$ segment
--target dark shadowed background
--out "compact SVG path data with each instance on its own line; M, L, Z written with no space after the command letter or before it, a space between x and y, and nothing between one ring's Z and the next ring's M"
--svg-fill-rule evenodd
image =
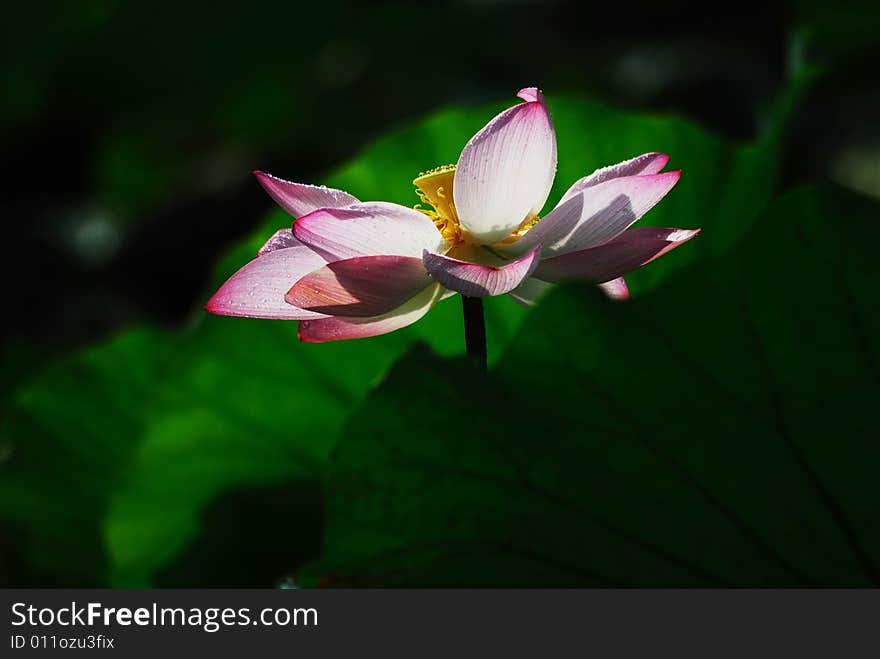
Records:
M6 8L2 88L4 308L0 388L0 581L6 585L272 586L291 578L324 585L877 584L877 493L867 485L878 454L868 413L877 396L876 325L869 287L879 273L870 255L880 196L880 12L874 3L584 3L488 0L413 3L324 1L316 3L17 3ZM760 217L746 237L708 238L705 258L681 257L679 273L645 275L643 299L613 310L580 288L564 290L529 315L503 307L496 328L492 394L465 392L474 375L455 359L461 340L455 308L416 334L325 349L296 344L292 324L205 318L200 308L222 278L284 219L249 173L258 168L298 182L339 184L362 198L385 193L403 203L418 171L455 159L464 139L529 84L543 88L557 117L562 186L594 168L657 149L707 187L684 188L662 218L673 226L724 228L746 216ZM741 364L752 332L766 338L778 389L754 395L760 377ZM754 332L725 316L742 290L774 292L793 306L784 312L764 298L744 301L757 318ZM396 443L417 441L432 469L400 462ZM643 416L595 402L617 386ZM671 358L664 332L686 342L691 357ZM659 432L680 402L690 421ZM605 363L615 338L627 340L628 356ZM547 434L546 453L532 456L528 445ZM525 391L535 408L514 422ZM547 344L583 355L565 362ZM652 437L631 450L618 449L634 438ZM589 501L617 501L598 511ZM494 473L509 458L512 472Z

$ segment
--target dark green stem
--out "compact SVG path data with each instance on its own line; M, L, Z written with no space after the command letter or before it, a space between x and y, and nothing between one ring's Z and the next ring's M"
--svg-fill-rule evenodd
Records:
M461 295L462 300L466 348L468 356L485 372L487 368L487 350L485 324L482 297L468 297Z

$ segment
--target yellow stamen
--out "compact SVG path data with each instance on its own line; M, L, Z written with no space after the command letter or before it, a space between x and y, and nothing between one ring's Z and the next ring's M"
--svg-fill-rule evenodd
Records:
M447 165L432 169L419 175L413 182L416 187L416 192L422 203L415 205L415 209L431 218L446 241L453 245L463 242L469 242L468 237L462 230L454 204L453 191L453 184L456 165ZM529 230L536 225L540 218L536 215L526 218L517 229L504 239L494 244L498 245L506 245L517 241ZM425 209L421 204L431 207Z
M526 218L519 228L511 233L511 235L494 244L504 245L513 243L520 239L523 235L537 224L540 219L540 217L536 215Z
M433 169L421 174L412 182L417 188L416 192L423 203L432 206L433 210L422 208L418 204L415 208L432 219L445 239L453 244L461 240L461 231L453 197L453 182L455 170L455 165L448 165Z

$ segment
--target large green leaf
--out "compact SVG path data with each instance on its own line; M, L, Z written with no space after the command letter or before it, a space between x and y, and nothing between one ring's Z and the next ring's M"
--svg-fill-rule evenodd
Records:
M878 388L880 317L873 289L880 271L871 242L879 206L838 192L803 189L784 196L740 246L724 258L688 267L650 295L625 305L607 303L590 290L576 286L557 291L533 313L493 374L481 379L464 363L416 353L403 360L351 418L330 463L324 560L306 573L326 584L511 586L554 585L877 585L880 578L880 496L875 473L880 457L873 408Z
M3 513L51 535L45 569L54 564L59 574L89 569L95 579L111 575L124 585L145 584L151 571L168 562L195 533L199 509L221 490L246 483L271 483L293 478L314 479L342 419L369 383L396 353L378 347L365 354L352 353L353 344L339 344L319 353L299 354L292 327L209 319L194 333L174 339L149 330L134 331L49 371L39 382L23 391L3 435L15 448L4 475ZM101 561L96 548L108 552L111 570ZM339 363L346 364L344 377L333 376Z
M193 324L175 335L141 327L60 362L19 389L6 416L1 438L11 449L0 485L0 514L21 540L29 570L56 582L142 585L154 582L157 574L180 574L173 563L185 555L190 564L209 565L216 583L229 583L216 562L199 561L187 551L201 531L214 537L202 513L227 495L252 487L281 487L294 481L314 490L348 410L358 405L394 359L416 340L426 341L440 355L453 356L462 352L460 309L455 300L441 303L425 320L406 330L384 337L339 345L299 345L292 323L209 317L199 312ZM767 201L775 177L777 144L775 134L756 144L736 148L683 119L622 113L589 100L550 98L559 136L560 164L553 202L572 181L595 168L653 149L670 152L673 166L687 170L679 187L649 216L651 225L703 226L705 237L657 262L634 277L633 291L647 290L669 273L703 256L721 253L736 241ZM420 170L455 161L462 145L500 106L443 112L384 138L323 182L346 189L363 199L385 199L408 204L417 201L410 181ZM496 361L526 313L505 297L487 303L490 361ZM290 219L277 210L249 240L229 252L218 269L217 284L248 260L267 236ZM277 522L297 526L298 518L313 518L314 498L289 501L288 518ZM308 537L290 537L290 555L303 557L296 547L315 545ZM226 569L235 569L236 556L230 556ZM276 172L295 179L293 172Z

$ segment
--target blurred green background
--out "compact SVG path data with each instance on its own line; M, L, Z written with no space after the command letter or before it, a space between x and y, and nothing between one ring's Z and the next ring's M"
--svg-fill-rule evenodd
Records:
M880 377L874 234L880 214L879 12L874 3L791 2L696 8L680 2L607 4L465 0L419 4L324 2L153 5L104 1L7 7L0 138L4 148L4 314L0 388L0 579L2 585L149 586L401 585L405 586L746 585L880 585L880 494L874 409ZM411 180L419 171L455 161L464 142L523 87L536 84L546 92L559 139L559 170L550 203L586 172L651 150L666 151L683 180L641 224L704 229L701 237L628 278L634 295L628 304L609 304L585 286L562 287L529 312L502 298L486 302L491 372L484 379L465 363L459 304L444 301L416 326L377 339L322 345L298 344L295 323L211 317L201 305L287 218L249 175L256 167L292 180L338 186L362 198L416 203Z

